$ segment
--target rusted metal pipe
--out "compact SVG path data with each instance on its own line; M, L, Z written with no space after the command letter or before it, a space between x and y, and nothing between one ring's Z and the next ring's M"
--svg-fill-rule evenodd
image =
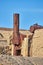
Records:
M19 40L20 39L20 35L19 35L19 14L15 14L13 15L14 18L13 18L14 23L13 24L14 26L13 26L13 45L14 45L14 53L12 54L17 55L17 48L19 48L20 40ZM16 48L16 47L18 47Z

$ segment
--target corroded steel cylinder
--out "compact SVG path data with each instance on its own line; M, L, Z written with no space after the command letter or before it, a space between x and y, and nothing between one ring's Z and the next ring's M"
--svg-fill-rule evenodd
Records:
M19 14L14 14L14 19L13 17L14 21L13 32L13 42L15 45L19 45Z
M13 28L13 44L14 46L13 55L17 55L17 48L15 47L18 47L19 49L20 42L19 38L20 40L19 29L19 14L14 14L13 17L13 22L14 20L13 25L14 25Z

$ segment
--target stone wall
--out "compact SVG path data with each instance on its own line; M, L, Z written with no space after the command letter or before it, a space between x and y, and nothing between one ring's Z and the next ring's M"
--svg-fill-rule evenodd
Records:
M43 54L43 29L39 29L35 31L33 37L31 45L32 52L32 56L34 57L37 56L35 57L40 57L41 56L42 58Z

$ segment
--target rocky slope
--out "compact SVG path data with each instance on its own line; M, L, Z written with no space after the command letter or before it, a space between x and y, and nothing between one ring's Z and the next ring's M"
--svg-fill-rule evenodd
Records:
M43 58L33 57L28 57L16 56L12 56L4 55L0 55L0 65L43 65Z

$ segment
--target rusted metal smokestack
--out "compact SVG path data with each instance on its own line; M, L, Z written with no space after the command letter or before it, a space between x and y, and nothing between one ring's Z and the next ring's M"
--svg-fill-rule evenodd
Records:
M19 14L14 14L14 16L13 17L15 18L13 18L14 22L13 26L14 24L13 29L13 38L14 50L14 55L17 55L16 49L18 48L15 48L19 46L19 36L20 38L19 33Z
M19 14L14 14L14 22L13 33L14 42L12 42L16 45L19 45Z

